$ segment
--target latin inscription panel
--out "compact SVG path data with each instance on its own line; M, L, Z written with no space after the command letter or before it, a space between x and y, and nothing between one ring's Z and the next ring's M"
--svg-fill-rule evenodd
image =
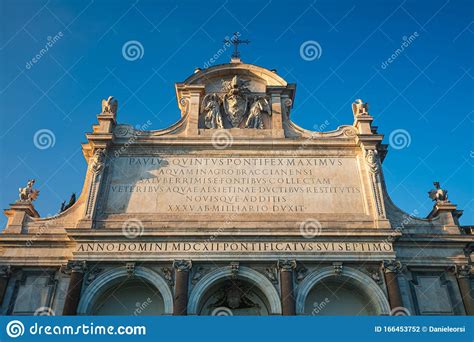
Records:
M191 214L252 214L265 213L269 214L314 213L364 213L364 204L357 162L355 158L257 157L171 157L120 157L113 160L112 179L109 183L106 213L142 213Z

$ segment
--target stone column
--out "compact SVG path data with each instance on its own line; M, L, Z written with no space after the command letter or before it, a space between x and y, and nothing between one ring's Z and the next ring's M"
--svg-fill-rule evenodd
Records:
M189 260L176 260L172 263L175 270L175 290L173 308L173 315L179 316L183 316L187 315L188 295L189 272L192 266L192 262Z
M472 269L472 265L457 265L455 268L455 272L457 279L458 284L466 313L466 314L470 316L474 316L474 297L473 299L470 283L470 277Z
M3 302L5 294L11 274L11 267L9 266L1 266L0 269L0 307L3 303Z
M385 281L387 287L388 297L391 309L403 307L403 304L401 295L397 275L401 270L401 262L394 260L383 261L383 266Z
M282 315L291 316L296 314L295 307L295 300L293 290L293 271L296 266L296 260L283 260L278 262L278 267L280 271L280 289L281 293Z
M86 261L69 261L65 271L71 274L63 310L63 315L77 315L77 309L80 298L83 280L84 274L86 267Z

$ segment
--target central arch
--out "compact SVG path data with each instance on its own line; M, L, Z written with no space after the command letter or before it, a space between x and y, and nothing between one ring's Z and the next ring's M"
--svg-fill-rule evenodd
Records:
M262 294L268 304L269 314L272 315L281 315L281 303L279 294L272 283L262 274L250 268L241 266L236 275L237 279L247 282L258 289ZM222 267L207 274L198 282L191 292L188 303L188 315L198 315L200 311L200 307L205 299L206 293L215 285L232 277L233 275L232 270L228 267Z

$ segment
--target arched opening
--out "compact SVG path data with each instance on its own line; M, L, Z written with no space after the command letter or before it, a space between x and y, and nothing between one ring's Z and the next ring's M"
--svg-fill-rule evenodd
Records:
M207 290L202 297L198 312L199 315L223 315L244 316L248 315L257 316L264 316L270 314L269 304L263 292L256 286L242 279L223 279L216 283Z
M188 304L188 315L281 315L281 299L274 285L261 273L248 267L240 266L236 275L229 267L223 267L212 271L204 276L194 287L190 294Z
M352 315L356 316L365 315L377 315L377 310L369 296L359 287L348 281L347 278L338 279L335 277L333 278L327 278L314 285L306 298L304 310L304 315L333 315L337 316L346 315Z
M349 267L344 267L341 273L336 273L333 267L325 267L306 276L296 290L297 294L296 303L296 312L300 315L386 315L390 313L390 307L386 296L378 284L370 277L359 270Z
M108 316L135 315L164 315L164 306L163 299L160 292L147 282L139 279L132 279L130 280L125 280L105 290L96 300L92 307L91 313L94 315Z
M78 315L172 315L173 302L171 290L165 280L158 274L149 268L141 267L137 267L131 276L126 267L118 267L109 270L98 277L89 285L81 296L77 311Z

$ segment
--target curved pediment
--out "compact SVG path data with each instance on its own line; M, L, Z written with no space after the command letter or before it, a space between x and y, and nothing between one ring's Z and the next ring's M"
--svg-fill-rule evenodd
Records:
M202 84L211 85L217 81L227 78L231 78L237 75L241 76L243 78L247 78L252 80L251 87L259 88L260 85L286 87L288 84L283 78L276 73L276 70L270 70L256 65L240 63L229 63L214 66L204 70L196 69L195 73L186 79L183 83L186 84Z

